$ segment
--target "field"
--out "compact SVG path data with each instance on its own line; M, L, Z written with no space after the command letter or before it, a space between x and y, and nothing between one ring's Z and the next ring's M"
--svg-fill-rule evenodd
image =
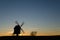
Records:
M1 35L0 40L60 40L60 36L2 36Z

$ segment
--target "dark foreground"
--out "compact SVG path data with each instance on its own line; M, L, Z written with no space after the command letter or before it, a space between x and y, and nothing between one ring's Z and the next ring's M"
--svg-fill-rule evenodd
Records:
M0 37L0 40L60 40L60 36L17 36L19 37L15 36L2 36L4 37Z

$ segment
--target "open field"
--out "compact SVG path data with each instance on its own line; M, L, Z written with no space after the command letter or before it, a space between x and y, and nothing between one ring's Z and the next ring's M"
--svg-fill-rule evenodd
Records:
M60 40L60 36L17 36L19 37L15 36L2 36L1 35L0 40Z

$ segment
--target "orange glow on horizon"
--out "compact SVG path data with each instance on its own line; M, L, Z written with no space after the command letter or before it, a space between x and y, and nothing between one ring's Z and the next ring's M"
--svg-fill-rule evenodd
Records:
M45 33L41 33L39 34L38 32L36 36L48 36L57 35L53 33L47 33L43 34ZM12 30L11 32L4 33L0 33L0 36L12 36L12 32L13 34ZM31 36L30 33L23 33L25 34L21 33L23 34L19 34L19 36Z
M59 32L60 34L60 32L55 31L52 31L50 32L45 33L41 32L37 33L39 32L37 32L36 36L49 36L56 35L60 35ZM0 36L12 36L13 31L11 31L4 33L0 33ZM21 36L31 36L30 32L26 31L25 33L18 34Z

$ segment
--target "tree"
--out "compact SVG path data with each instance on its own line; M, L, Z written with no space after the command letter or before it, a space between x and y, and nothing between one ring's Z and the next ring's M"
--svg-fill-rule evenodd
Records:
M37 32L36 31L32 31L31 34L31 36L36 36Z

